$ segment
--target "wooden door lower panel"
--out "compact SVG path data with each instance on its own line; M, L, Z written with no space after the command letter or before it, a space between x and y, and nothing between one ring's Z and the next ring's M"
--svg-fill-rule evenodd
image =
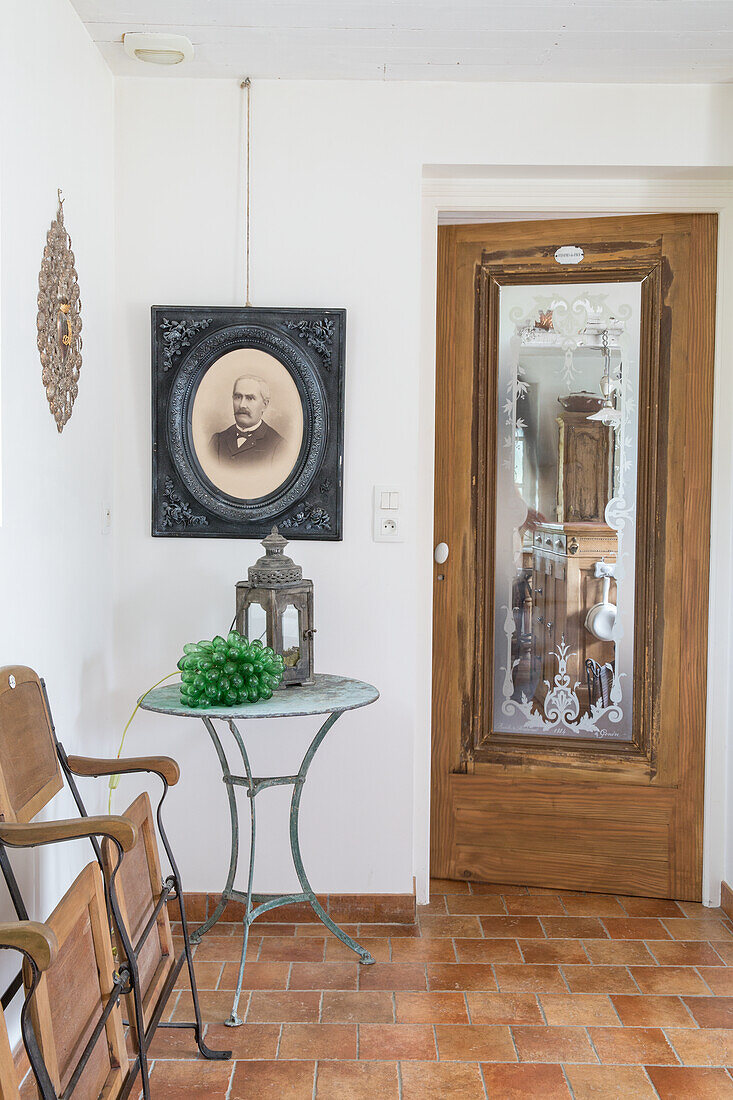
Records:
M675 789L577 783L571 787L565 783L519 778L505 773L497 778L456 774L450 777L449 788L453 822L450 876L503 883L659 897L684 896L675 891L673 871L675 864ZM684 897L692 901L698 896L694 887Z

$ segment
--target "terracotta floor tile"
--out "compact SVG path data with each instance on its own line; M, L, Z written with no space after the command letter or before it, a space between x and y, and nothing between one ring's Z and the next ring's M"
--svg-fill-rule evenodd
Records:
M282 1027L278 1059L355 1059L357 1051L357 1025L335 1024L312 1024L284 1023Z
M295 937L308 937L325 938L331 934L320 921L312 923L295 925ZM357 924L351 924L341 923L340 928L353 938L357 938L358 928Z
M302 938L296 941L294 937L269 937L263 941L258 958L258 962L269 961L324 961L324 950L325 942L314 938L310 939ZM339 941L332 937L330 941L337 945Z
M403 963L377 964L373 966L359 967L359 990L366 990L384 989L392 991L399 990L427 990L425 965L418 963Z
M703 919L687 918L673 919L664 919L664 925L674 939L687 941L692 940L720 941L733 940L733 935L730 931L726 922L719 919Z
M612 1028L590 1027L588 1031L600 1061L605 1064L653 1064L658 1065L679 1063L661 1028L649 1028L618 1027Z
M537 1027L521 1025L512 1027L512 1033L520 1061L538 1063L598 1063L590 1043L584 1027L552 1026Z
M543 1024L543 1020L536 996L531 993L518 992L514 993L484 993L473 992L466 994L471 1023L487 1025L500 1024Z
M500 939L457 939L453 941L458 962L469 963L522 962L522 957L516 940L498 938Z
M251 995L249 1007L246 1019L246 1023L269 1022L305 1022L318 1023L321 997L320 991L285 992L270 992L254 991Z
M319 990L330 989L356 990L357 986L360 964L345 962L319 963L296 963L291 966L288 988L292 990L317 989ZM365 969L374 970L380 967L390 965L378 963Z
M573 939L553 939L545 940L536 939L517 941L525 962L530 963L551 963L588 964L589 958L583 947L582 941Z
M567 1066L566 1074L572 1088L575 1100L657 1100L655 1092L642 1066Z
M525 1100L529 1097L545 1100L567 1100L570 1094L562 1068L558 1065L547 1064L539 1065L521 1064L517 1065L485 1064L482 1069L489 1097L496 1097L502 1100Z
M211 1045L213 1049L232 1049L232 1060L268 1060L276 1058L280 1033L280 1023L256 1024L248 1022L240 1027L230 1028L223 1024L213 1024L208 1027L205 1038L206 1043Z
M238 962L241 955L242 940L241 935L237 937L226 935L216 935L213 931L205 937L202 943L197 946L195 952L195 960L198 965L205 961L217 961L222 962L227 961ZM255 942L253 937L249 942L254 950ZM261 940L256 941L258 952Z
M438 879L430 878L430 895L437 894L468 894L470 890L468 881L455 881L443 879Z
M315 1069L315 1062L311 1061L261 1061L236 1063L229 1100L251 1100L256 1097L260 1100L312 1100Z
M688 1065L713 1066L733 1066L733 1032L729 1029L700 1028L686 1030L666 1029L667 1038L674 1048L683 1064Z
M448 912L447 906L446 895L437 893L434 895L431 894L430 900L426 905L416 905L416 913L418 917L430 913L438 913L443 915Z
M451 964L427 963L427 970L428 987L431 991L464 990L496 990L497 985L492 966L487 964Z
M378 962L389 962L391 958L391 943L420 944L425 941L418 939L397 939L393 941L385 937L376 938L360 937L358 943L369 951ZM330 962L358 962L358 956L351 948L344 944L334 936L329 936L325 941L325 961ZM301 939L302 944L319 943L321 941Z
M178 1061L158 1060L152 1068L150 1080L152 1100L225 1100L233 1068L232 1062L214 1062L201 1059L196 1061Z
M415 938L421 936L420 925L416 923L360 923L357 928L357 932L352 937L360 943L365 938ZM429 917L425 919L433 919Z
M630 970L638 986L642 993L664 993L680 995L685 994L698 994L703 995L709 992L707 987L692 967L643 967L631 966Z
M406 1060L410 1059L427 1060L437 1057L433 1027L429 1025L399 1024L360 1024L359 1029L359 1041L358 1052L360 1060L380 1060L387 1059Z
M648 948L642 941L632 940L606 940L582 940L583 945L592 963L603 965L654 965L656 960ZM655 944L667 944L673 941L655 941Z
M218 961L203 961L195 963L195 972L198 990L212 990L217 988L217 984L223 968L223 963ZM183 968L179 974L175 985L175 989L190 989L190 981L187 967L185 962Z
M376 1100L397 1100L399 1089L397 1066L395 1062L322 1062L317 1066L316 1100Z
M564 965L561 970L571 992L583 993L627 993L632 994L638 992L638 988L626 967L597 965L583 966Z
M498 893L504 896L512 896L525 895L529 892L527 886L521 886L505 884L472 882L471 887L471 891L474 895L490 893Z
M625 995L612 995L611 1000L622 1024L628 1027L689 1027L694 1025L691 1015L680 998L675 996Z
M497 964L494 968L499 989L503 991L554 992L567 992L567 986L557 965L541 964Z
M422 1062L409 1061L400 1066L402 1085L402 1100L473 1100L485 1100L485 1092L479 1067L477 1062ZM367 1100L382 1100L377 1092Z
M685 997L684 1002L701 1028L724 1028L733 1029L733 997L699 996L701 997Z
M590 894L582 896L565 896L561 899L568 916L613 916L620 917L624 916L624 910L616 897L609 895L599 895Z
M702 919L726 919L726 915L724 911L721 907L714 907L706 906L700 903L681 901L677 903L687 917Z
M630 917L675 917L679 918L685 916L684 911L675 900L625 896L620 896L618 900Z
M717 967L697 966L698 973L708 986L713 993L720 996L733 996L733 969L726 967L721 968Z
M490 916L481 918L481 923L483 930L483 935L487 938L529 938L544 937L544 932L538 918L530 916L518 917L511 917Z
M148 1052L149 1061L159 1058L174 1059L196 1059L200 1057L193 1031L188 1029L168 1029L160 1027L156 1032ZM128 1050L132 1052L132 1044L128 1035ZM223 1044L220 1049L231 1049L231 1045Z
M439 1024L435 1027L440 1060L503 1062L517 1062L517 1057L508 1026L466 1025L468 1026Z
M644 917L625 917L617 918L609 917L603 919L603 924L610 937L614 939L649 940L668 940L670 936L665 927L658 918Z
M482 933L479 917L475 916L450 916L431 915L421 919L419 927L423 937L479 937Z
M449 913L459 915L471 914L476 915L506 915L507 910L501 896L496 894L485 894L481 895L455 895L447 897L448 909ZM525 900L520 897L515 900Z
M658 1093L660 1100L733 1100L733 1081L724 1069L648 1066L647 1072Z
M262 938L272 936L281 938L287 936L295 935L297 928L309 927L308 925L283 924L266 922L259 922L253 926L252 935ZM232 930L229 934L238 939L241 945L243 933L243 927L241 923L236 923L229 926ZM320 927L322 934L326 931L324 927L319 921L314 921L311 927ZM223 926L216 924L216 930Z
M463 993L447 992L397 992L395 996L396 1010L396 1021L401 1024L413 1023L418 1024L451 1023L456 1024L469 1022L465 999Z
M588 1026L592 1024L598 1025L617 1026L619 1020L609 997L601 994L579 994L540 994L539 999L547 1024L557 1026L567 1025Z
M286 989L290 964L284 961L272 961L270 962L246 962L242 989ZM239 968L239 963L226 962L218 986L219 990L235 990L237 981Z
M563 939L602 939L608 936L598 917L544 917L541 922L547 937Z
M656 961L661 965L690 966L701 966L726 968L724 962L710 944L704 941L682 941L671 940L667 941L651 941L648 946Z
M321 1019L323 1023L368 1023L393 1024L394 1016L393 995L386 991L361 992L343 991L324 991L323 996Z
M508 915L564 915L565 911L561 899L555 895L526 895L528 896L506 897L505 902Z
M202 1022L207 1023L222 1023L231 1013L233 998L233 993L229 991L199 991L199 1000ZM170 1019L174 1022L189 1021L193 1019L193 1007L190 993L184 993L180 994L174 1010L170 1015ZM246 997L243 996L241 1004L246 1008Z
M391 941L391 962L397 962L452 962L456 961L455 953L452 939L403 939L399 938Z
M711 941L710 945L728 966L733 966L733 941Z

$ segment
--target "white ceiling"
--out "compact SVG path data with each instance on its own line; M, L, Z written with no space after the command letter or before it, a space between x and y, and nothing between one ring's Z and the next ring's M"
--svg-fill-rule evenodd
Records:
M192 76L312 79L713 83L733 81L733 0L419 0L71 0L115 74L171 78ZM186 34L195 45L194 61L170 68L150 65L125 57L122 45L123 32L152 30Z

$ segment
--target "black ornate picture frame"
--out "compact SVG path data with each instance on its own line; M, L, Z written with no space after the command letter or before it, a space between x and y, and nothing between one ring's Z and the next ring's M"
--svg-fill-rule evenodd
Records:
M341 540L342 534L345 328L345 309L263 309L251 307L197 307L153 306L152 311L152 535L160 537L263 538L275 524L288 539Z

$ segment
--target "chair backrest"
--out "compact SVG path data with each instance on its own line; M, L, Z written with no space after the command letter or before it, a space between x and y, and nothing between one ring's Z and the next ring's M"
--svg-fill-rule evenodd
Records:
M30 1003L31 1020L51 1080L58 1096L63 1094L90 1039L113 989L115 968L100 867L92 862L82 871L46 923L57 936L58 950L55 961L41 976L36 992ZM73 1091L73 1100L112 1100L119 1095L129 1067L123 1028L121 1003L119 999L111 1012ZM26 963L24 970L27 988L30 981L30 971Z
M63 786L63 777L56 751L52 724L40 679L32 669L24 666L5 666L0 669L0 821L27 823L40 811Z
M20 1100L20 1096L16 1073L3 1012L0 1006L0 1096L5 1100Z

